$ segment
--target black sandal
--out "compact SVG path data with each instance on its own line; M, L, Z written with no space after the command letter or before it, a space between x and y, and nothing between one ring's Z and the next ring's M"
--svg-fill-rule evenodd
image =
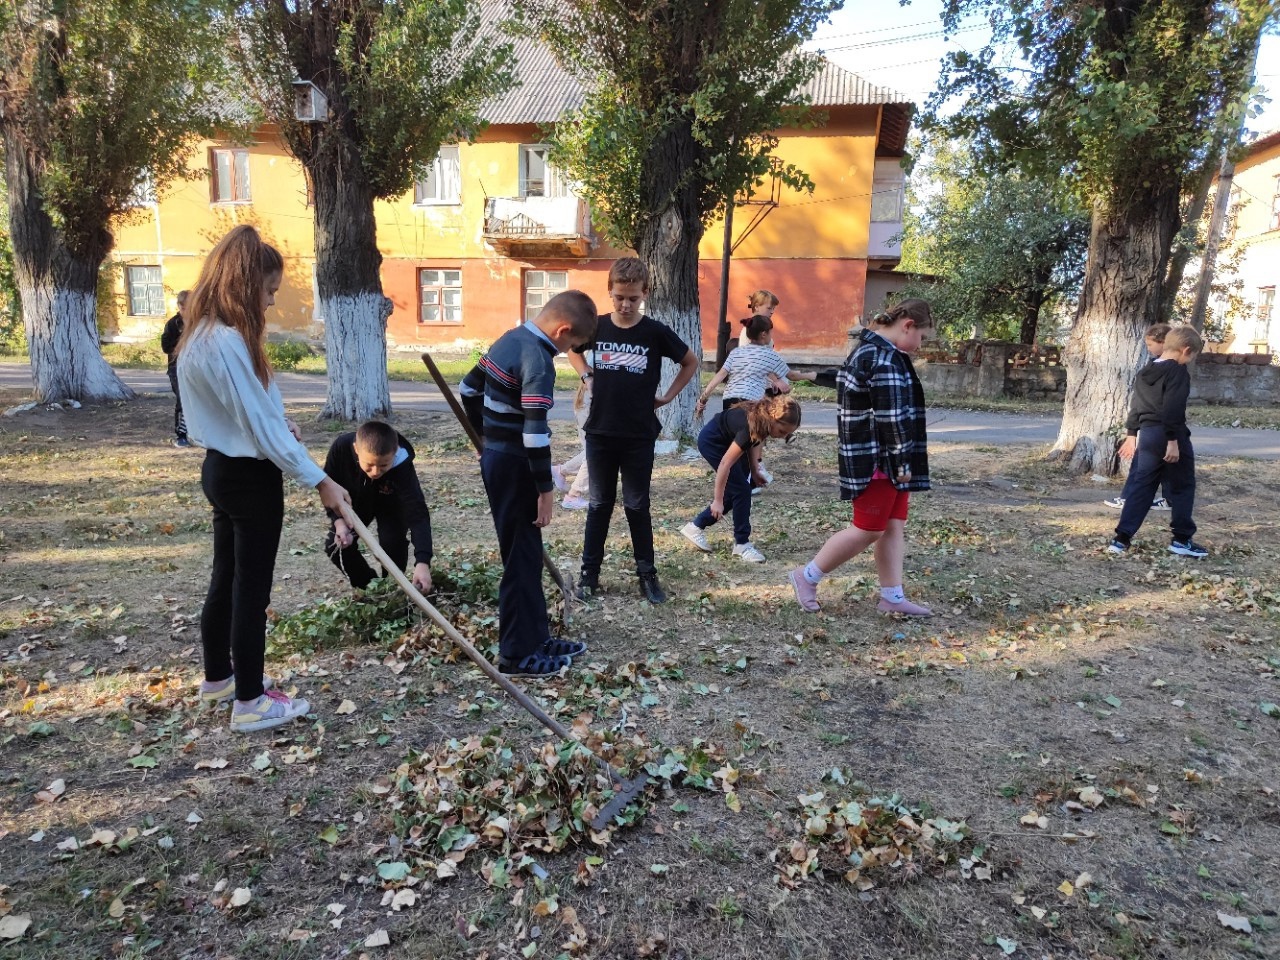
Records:
M542 646L538 652L547 656L554 657L566 656L572 658L587 652L587 644L581 641L567 640L556 638L549 638Z
M499 671L507 676L526 677L545 677L555 675L572 664L570 656L549 656L540 650L523 658L517 662L499 658L498 667Z

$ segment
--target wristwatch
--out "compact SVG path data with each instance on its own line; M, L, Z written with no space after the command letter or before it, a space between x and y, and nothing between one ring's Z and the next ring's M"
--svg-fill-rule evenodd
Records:
M581 374L580 377L583 383L586 383L588 380L593 378L593 372L588 371Z

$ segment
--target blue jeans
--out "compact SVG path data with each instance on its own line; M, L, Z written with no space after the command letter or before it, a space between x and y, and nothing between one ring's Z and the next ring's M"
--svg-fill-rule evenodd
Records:
M1190 541L1197 529L1192 516L1195 494L1194 452L1187 432L1178 438L1179 461L1166 464L1164 457L1168 441L1163 426L1150 426L1139 429L1136 451L1122 495L1125 501L1115 533L1118 540L1128 545L1145 519L1159 488L1163 483L1165 496L1172 511L1171 525L1173 540L1183 542Z
M745 544L751 541L751 480L749 451L745 451L728 474L723 501L724 512L732 514L735 544ZM726 445L718 425L709 422L703 429L698 438L698 449L709 464L717 471L732 442ZM702 529L712 526L718 521L713 517L708 506L693 521L694 525Z

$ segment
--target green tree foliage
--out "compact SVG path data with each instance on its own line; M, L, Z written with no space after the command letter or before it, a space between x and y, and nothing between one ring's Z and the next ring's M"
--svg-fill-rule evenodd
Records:
M1068 0L1051 4L1023 0L947 0L943 20L953 29L963 15L980 14L992 25L993 42L976 54L954 53L930 104L930 127L972 138L995 164L1012 164L1029 174L1062 179L1091 213L1090 247L1075 323L1064 357L1069 375L1063 427L1052 455L1080 471L1108 472L1116 465L1111 433L1124 414L1132 381L1142 360L1141 330L1162 318L1163 292L1172 245L1181 225L1181 203L1221 137L1245 112L1251 83L1252 53L1260 32L1276 17L1272 0ZM1028 68L1003 68L1002 51L1012 44L1020 50Z
M295 156L310 168L340 154L344 145L354 146L361 167L346 172L366 180L374 199L392 199L403 195L423 176L443 144L473 137L484 127L479 111L484 101L507 92L515 81L511 44L501 39L500 24L484 25L476 0L418 0L311 2L307 0L252 0L240 8L243 41L241 64L269 121L279 124ZM300 78L314 82L328 98L330 117L326 123L309 123L296 120L293 82Z
M135 193L145 182L159 186L185 176L197 135L211 132L223 113L216 87L225 76L223 20L214 4L192 0L34 0L0 6L0 131L3 135L9 196L10 234L38 395L90 399L128 395L98 355L92 313L97 270L112 245L109 223L131 210Z
M800 90L820 67L821 59L800 48L838 4L829 0L525 0L520 5L529 27L586 86L584 106L560 120L552 138L554 159L590 203L595 224L613 240L635 249L650 268L652 280L647 312L674 328L698 353L701 345L697 275L698 243L705 228L732 197L762 183L771 170L776 139L769 131L815 120L805 111ZM677 434L692 427L694 385L664 413L668 430ZM791 188L813 190L809 178L794 166L782 165L777 173Z
M903 269L943 276L945 283L912 293L932 299L946 335L986 337L1034 343L1040 318L1075 298L1082 278L1090 221L1059 181L1047 181L1010 169L993 171L978 160L967 142L942 140L921 155L913 169L910 187L913 202L905 224Z

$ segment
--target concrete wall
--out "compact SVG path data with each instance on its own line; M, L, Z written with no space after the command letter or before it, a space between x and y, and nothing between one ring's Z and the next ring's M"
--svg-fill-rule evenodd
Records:
M1041 400L1064 400L1066 387L1066 369L1054 355L1033 355L1023 346L991 341L978 344L964 344L957 352L936 353L915 364L928 396L993 399L1001 396ZM1271 354L1213 354L1205 353L1191 367L1192 384L1191 403L1219 405L1267 406L1280 402L1280 366L1273 365Z

